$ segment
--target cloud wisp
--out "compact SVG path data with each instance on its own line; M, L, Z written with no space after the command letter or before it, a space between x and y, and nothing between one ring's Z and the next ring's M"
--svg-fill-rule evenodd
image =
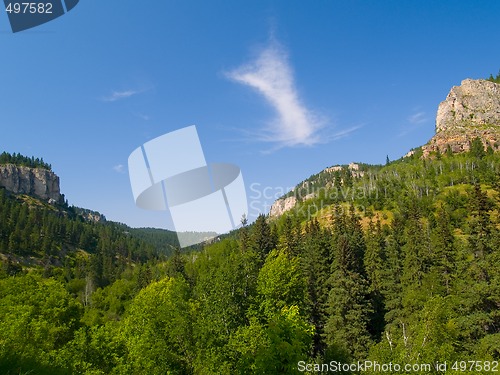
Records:
M280 147L288 147L301 145L310 146L321 142L317 132L323 127L324 121L308 109L301 101L295 83L292 69L289 63L286 52L281 46L274 42L260 52L256 59L236 69L225 74L229 79L252 88L262 95L266 100L276 111L276 118L272 119L264 128L257 130L256 135L258 140L276 143Z
M112 102L131 97L139 93L138 91L132 90L126 90L124 91L114 91L109 95L102 98L102 101L108 102Z
M425 112L421 111L413 114L408 117L408 121L412 124L418 125L427 121L426 114Z
M123 164L119 164L114 166L113 165L113 170L118 173L125 173L125 168Z
M152 118L148 115L143 113L137 112L133 112L132 114L137 117L145 121L148 121Z
M113 102L129 98L142 93L149 90L144 89L140 90L134 89L129 89L127 90L122 90L120 91L114 90L108 95L101 98L102 102Z
M427 114L423 111L415 110L412 114L407 117L407 123L405 127L397 136L398 137L402 137L407 135L420 128L421 125L428 122Z

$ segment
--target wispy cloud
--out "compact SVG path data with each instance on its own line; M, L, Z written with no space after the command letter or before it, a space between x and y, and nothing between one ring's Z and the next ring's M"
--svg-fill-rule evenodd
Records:
M139 93L139 91L133 90L126 90L124 91L113 91L110 95L102 97L102 101L107 102L112 102L131 97Z
M406 118L407 122L404 127L402 131L396 136L398 137L402 137L408 135L408 134L413 132L420 128L420 125L428 122L428 118L426 112L422 111L421 111L417 108Z
M152 118L148 115L143 113L136 112L133 112L133 115L145 121L148 121Z
M118 173L125 173L125 168L123 164L118 164L113 167L113 170Z
M276 117L263 128L254 133L258 140L276 143L280 147L303 145L309 146L321 142L317 132L323 127L325 122L321 117L315 114L302 103L296 86L292 69L290 65L286 51L277 42L273 42L268 46L261 50L256 59L236 69L226 73L227 78L250 87L260 93L276 111Z
M408 118L408 121L412 124L418 125L427 121L426 114L425 112L421 111L411 114Z
M353 126L349 128L342 130L332 134L329 138L328 136L328 140L336 140L341 139L347 137L362 127L362 125L357 125L359 126Z
M101 97L102 102L113 102L129 98L143 93L147 91L149 91L149 89L129 89L125 90L114 90L108 95Z

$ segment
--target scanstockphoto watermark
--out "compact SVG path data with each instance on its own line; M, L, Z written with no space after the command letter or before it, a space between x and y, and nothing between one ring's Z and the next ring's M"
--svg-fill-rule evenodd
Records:
M382 363L375 361L360 361L352 363L345 363L337 361L332 361L328 363L309 363L305 361L299 361L297 366L298 372L317 373L335 373L356 372L361 373L365 372L370 373L390 373L394 372L409 373L428 373L434 370L441 371L443 364L439 363L433 364L424 363L402 364L390 362L388 363Z
M291 211L297 214L304 215L310 218L314 216L319 212L327 209L333 211L328 214L335 214L334 209L331 205L332 202L339 201L352 201L378 198L378 190L371 190L364 187L335 186L323 187L316 187L310 184L296 188L292 187L266 186L257 182L250 184L249 207L250 215L257 216L262 213L266 213L270 211L271 207L276 201L280 199L283 206L288 206L287 211ZM358 206L358 211L365 212L365 206ZM310 200L310 204L302 205L296 204ZM341 213L344 208L340 207Z

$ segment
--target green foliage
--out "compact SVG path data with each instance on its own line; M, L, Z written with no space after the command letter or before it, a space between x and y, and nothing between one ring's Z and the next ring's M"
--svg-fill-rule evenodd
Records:
M74 332L78 329L82 310L82 306L70 296L61 284L53 280L46 280L34 275L11 277L0 280L0 369L4 374L10 369L16 368L20 371L39 371L50 374L50 369L55 372L60 371L51 361L58 356L58 351L66 345L73 337Z
M105 325L97 325L90 327L83 327L76 332L74 337L59 353L56 362L60 366L66 368L71 374L99 375L120 373L120 369L125 358L126 352L125 344L120 336L119 327L115 324L109 323Z
M495 78L491 73L488 79L487 80L492 82L500 84L500 69L499 72L496 76Z
M355 174L345 167L311 176L296 192L307 193L311 185L321 189L317 195L299 203L298 209L274 221L262 215L252 224L212 244L181 251L171 240L172 233L151 229L132 229L117 223L92 223L85 220L83 211L74 208L54 207L27 197L12 195L0 188L0 372L7 374L31 373L50 374L298 374L297 362L324 363L335 360L347 363L367 359L385 363L429 363L460 360L500 360L500 154L485 150L480 140L472 140L470 152L458 155L448 152L423 160L420 148L411 156L380 166L361 165Z
M261 323L255 318L250 319L250 324L240 328L231 338L229 345L230 350L233 354L235 365L235 374L290 374L297 373L297 363L304 358L309 349L314 329L301 315L297 306L283 308L271 316L265 324Z
M363 261L366 247L362 229L358 218L355 214L352 205L349 216L337 206L335 212L333 234L333 255L332 272L329 282L331 288L329 292L328 309L329 314L325 329L329 357L344 360L350 359L355 360L365 358L371 340L368 328L369 316L372 312L372 307L368 295L368 284L366 280Z
M43 158L26 157L18 153L11 154L7 152L2 152L0 155L0 164L11 164L33 168L39 168L44 169L51 170L51 165L44 162Z
M271 228L267 222L266 217L262 214L258 216L258 217L252 227L250 235L250 245L257 253L261 254L261 258L264 259L275 246L276 246L274 237L271 232Z
M286 253L275 251L271 252L266 262L260 271L258 278L257 291L261 300L260 304L260 308L264 316L269 317L274 315L285 307L294 305L300 307L304 311L306 303L306 289L305 280L301 271L299 259L295 257L289 257Z
M25 200L26 197L13 195L0 188L0 253L7 254L6 273L13 274L20 272L14 267L23 263L28 263L27 258L32 257L42 260L43 268L40 272L50 277L54 270L54 265L64 260L68 266L64 275L59 275L61 280L84 279L89 276L96 287L108 285L117 279L126 267L132 263L157 259L162 257L151 244L130 234L127 230L128 227L110 222L94 223L87 221L71 209L62 208L58 209L36 200ZM83 257L79 255L82 250L89 256Z
M483 143L479 137L476 137L471 141L469 153L471 157L482 159L486 154Z
M145 374L160 375L170 373L186 373L192 366L191 349L193 345L192 338L192 307L189 301L189 288L186 282L181 278L166 278L158 282L153 283L141 291L134 300L123 323L122 334L127 350L127 360L124 366L129 374Z
M300 256L300 260L302 268L302 272L305 279L307 295L306 298L308 305L306 309L310 317L310 321L314 326L313 356L322 355L325 349L324 334L324 328L328 316L327 309L327 305L329 290L328 280L330 276L330 271L332 254L331 235L329 231L322 228L317 220L313 219L306 224L304 239Z

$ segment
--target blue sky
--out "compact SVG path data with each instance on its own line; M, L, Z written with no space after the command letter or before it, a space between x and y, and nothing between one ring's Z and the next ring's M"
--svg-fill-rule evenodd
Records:
M195 123L208 162L231 162L241 167L249 197L261 208L284 190L328 166L351 162L384 163L387 155L394 160L433 136L436 109L452 87L465 78L484 78L500 69L499 1L239 1L159 1L84 0L67 15L34 29L12 35L6 14L0 15L0 150L43 157L61 178L61 189L71 204L96 210L110 218L134 226L171 227L168 214L141 210L134 205L127 169L128 154L148 140ZM266 188L267 198L257 197Z

